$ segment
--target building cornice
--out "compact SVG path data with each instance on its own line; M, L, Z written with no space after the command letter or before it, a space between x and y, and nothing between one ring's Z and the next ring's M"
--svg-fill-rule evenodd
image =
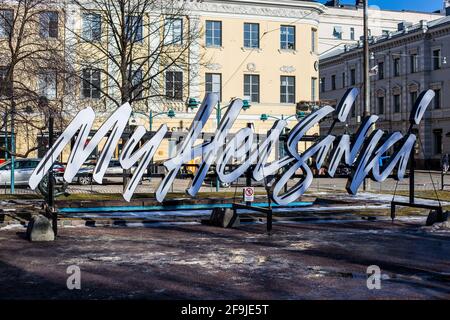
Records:
M186 3L186 7L192 11L220 14L231 14L239 16L252 16L288 18L297 19L303 18L306 20L318 20L319 15L323 13L326 8L322 4L318 3L302 1L283 0L279 1L265 0L229 0L225 1L209 0L205 0L207 1Z
M450 23L446 23L444 24L425 29L417 29L412 32L404 34L400 36L395 36L391 38L383 39L379 42L374 42L370 44L370 50L376 52L390 49L394 49L408 43L410 43L424 39L428 36L441 36L446 34L450 34ZM337 63L351 59L360 58L362 54L363 49L362 46L357 48L352 48L348 51L343 52L339 54L325 58L320 61L321 66L333 65Z

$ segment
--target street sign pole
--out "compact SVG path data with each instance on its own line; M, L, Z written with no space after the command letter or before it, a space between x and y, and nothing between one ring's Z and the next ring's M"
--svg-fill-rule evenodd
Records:
M56 237L58 231L57 222L57 213L54 206L54 184L53 165L49 168L48 177L48 209L50 214L52 218L52 225L55 237ZM54 143L54 118L51 110L50 112L49 121L49 149L51 149Z
M246 176L246 187L252 187L252 165L250 165L245 174ZM246 156L246 160L250 158L251 147L249 150ZM247 127L250 128L252 128L252 123L247 123ZM247 206L251 206L252 204L252 202L248 201L246 203ZM246 144L248 141L248 137L245 142Z

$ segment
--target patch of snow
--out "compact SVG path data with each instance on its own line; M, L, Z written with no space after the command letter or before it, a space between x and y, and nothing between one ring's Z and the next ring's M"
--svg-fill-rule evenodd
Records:
M26 226L19 224L10 224L3 227L0 227L0 230L6 230L4 231L9 230L13 230L22 229L26 228Z

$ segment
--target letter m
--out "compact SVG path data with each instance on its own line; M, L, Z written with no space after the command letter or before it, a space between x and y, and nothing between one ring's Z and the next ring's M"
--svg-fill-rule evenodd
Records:
M111 132L101 153L93 173L93 178L97 183L101 183L117 144L126 126L132 110L130 104L126 103L115 111L108 119L98 130L93 137L89 140L89 135L95 120L95 114L92 108L89 107L80 111L59 138L58 138L33 172L28 185L34 190L66 147L77 134L76 141L70 155L65 172L64 178L67 182L71 182L76 175L83 164L106 135Z

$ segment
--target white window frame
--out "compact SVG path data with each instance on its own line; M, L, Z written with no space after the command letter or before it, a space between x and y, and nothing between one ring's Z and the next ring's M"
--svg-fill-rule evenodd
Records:
M100 14L96 13L83 13L82 22L82 35L85 40L90 41L99 41L101 40L102 28L102 18Z
M164 42L167 45L182 45L183 41L183 20L184 19L175 17L165 18L165 28L164 35L165 33Z
M214 20L207 20L205 23L205 30L206 28L205 37L205 43L207 47L221 47L222 45L222 21ZM210 32L212 36L208 37L208 36L208 32ZM210 39L212 43L208 43L208 39ZM212 28L208 28L209 25Z
M205 93L214 93L218 94L219 100L220 101L222 101L222 74L218 73L206 73L205 76ZM210 79L207 78L211 77L210 78Z
M289 104L294 104L296 99L296 77L294 76L289 76L283 75L281 76L280 77L280 103ZM289 92L289 88L293 88L293 93ZM293 83L290 82L290 80L293 80Z
M260 87L261 83L260 82L261 80L259 75L253 74L245 74L244 77L244 96L249 97L249 101L255 103L259 103L261 98L260 95ZM257 85L257 90L253 90L256 85ZM250 90L246 92L246 87ZM256 97L257 95L257 99L253 99L255 95ZM248 82L245 80L249 80Z

